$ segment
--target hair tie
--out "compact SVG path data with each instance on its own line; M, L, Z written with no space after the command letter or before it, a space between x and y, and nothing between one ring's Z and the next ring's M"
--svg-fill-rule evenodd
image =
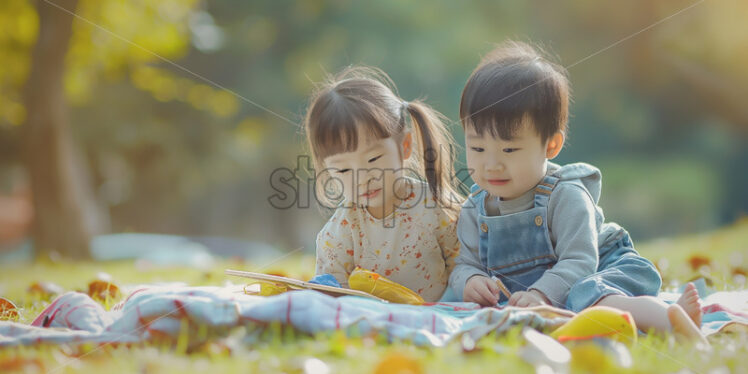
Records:
M400 119L401 123L405 123L406 118L409 114L408 107L409 109L409 104L407 101L403 100L401 101L400 114Z

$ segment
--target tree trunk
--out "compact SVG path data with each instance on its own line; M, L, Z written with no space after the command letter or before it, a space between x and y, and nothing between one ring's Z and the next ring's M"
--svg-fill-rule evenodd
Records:
M90 240L97 230L98 221L96 204L81 155L76 150L70 130L63 83L64 63L72 32L72 26L77 0L54 0L54 5L41 0L37 4L40 28L37 43L33 52L31 69L26 88L27 121L25 125L24 153L31 182L35 215L33 234L37 254L47 255L55 253L71 258L80 259L90 258Z

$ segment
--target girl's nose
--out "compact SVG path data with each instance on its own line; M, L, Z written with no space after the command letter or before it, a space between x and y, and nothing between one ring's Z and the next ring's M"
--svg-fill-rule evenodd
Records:
M358 170L363 171L359 173L357 184L360 186L358 187L368 188L369 185L377 183L377 181L381 181L383 177L383 173L382 170L376 169L360 169Z
M365 173L362 173L360 183L365 184L369 183L374 180L380 180L382 179L384 174L383 170L375 168L367 168Z

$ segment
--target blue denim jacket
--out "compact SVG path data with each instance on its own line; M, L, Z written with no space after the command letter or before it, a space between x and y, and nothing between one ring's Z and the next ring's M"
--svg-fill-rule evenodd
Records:
M549 172L534 190L533 207L520 212L496 216L487 216L485 209L485 200L488 194L475 184L471 190L471 195L463 206L458 229L461 245L461 253L457 260L457 265L450 278L450 285L456 295L461 298L466 281L473 275L496 276L513 292L522 291L534 288L542 292L557 306L564 307L570 292L574 285L600 270L598 259L611 249L620 247L620 241L628 234L619 226L612 223L605 223L602 211L596 204L599 198L601 189L601 172L590 165L582 163L573 164L562 167L549 162ZM574 245L558 246L566 251L584 251L574 254L574 261L569 261L549 272L561 258L568 258L570 254L558 253L557 244L551 239L548 214L551 195L557 202L564 200L562 185L579 196L581 188L583 201L593 201L594 205L588 204L593 211L586 214L595 216L595 227L585 228L596 232L596 243L581 243ZM618 292L615 285L610 289L601 290L607 293L630 294L626 290ZM639 256L631 246L631 251L618 253ZM583 302L596 302L601 295L597 296ZM507 302L506 297L502 296L499 303ZM569 189L569 185L577 186ZM606 258L607 263L613 262ZM572 220L576 217L566 217Z

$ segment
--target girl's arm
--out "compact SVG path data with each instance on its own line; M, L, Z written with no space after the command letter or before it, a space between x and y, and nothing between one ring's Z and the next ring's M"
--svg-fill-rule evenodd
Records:
M451 274L456 265L456 259L460 250L460 243L457 234L457 219L451 217L442 209L438 209L437 218L437 229L435 230L437 241L439 244L446 267L447 274Z
M316 240L316 275L327 274L332 274L343 287L348 288L348 278L355 267L353 251L352 233L349 227L339 224L343 220L336 219L337 213L327 223L319 233Z

